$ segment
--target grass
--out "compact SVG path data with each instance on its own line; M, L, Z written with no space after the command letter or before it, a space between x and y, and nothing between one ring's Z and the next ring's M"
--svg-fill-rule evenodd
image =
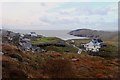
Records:
M60 47L54 46L46 46L48 47L44 47L42 48L48 51L53 51L62 53L66 52L70 52L77 53L78 49L75 48L71 46Z
M54 59L46 61L44 69L44 73L50 76L50 78L73 78L74 77L75 79L75 71L72 64L69 60L61 59ZM47 66L47 67L46 68L46 66Z
M99 56L109 59L113 59L118 58L118 48L115 46L111 45L107 45L107 47L103 48L102 47L100 53L99 51Z
M55 37L42 37L44 38L39 38L36 40L32 41L32 44L45 44L54 43L58 43L56 42L60 41L60 39Z
M70 52L77 53L78 49L77 49L72 46L68 45L65 43L63 44L66 46L53 46L55 45L48 46L44 46L40 48L47 50L45 51L53 51L62 53L65 52ZM55 37L42 37L44 38L39 38L36 40L32 41L32 44L55 44L61 42L59 41L64 41L60 39Z
M27 52L25 53L21 52L23 51L19 52L15 49L17 48L11 46L5 45L4 45L3 49L5 53L7 50L7 54L4 54L2 58L2 64L3 62L2 69L3 78L18 78L22 77L26 78L71 78L75 77L82 78L89 78L94 77L92 78L106 77L108 78L109 76L113 78L117 75L117 73L119 65L115 65L118 64L117 61L113 60L107 60L98 56L91 56L84 52L83 52L80 54L73 53L69 51L67 55L64 51L62 54L56 51L56 52L46 52L42 54L43 53L33 53ZM22 61L17 61L11 58L13 58L13 57L17 58L22 57ZM58 47L58 51L59 49L60 48L61 51L63 48L63 51L67 49L65 47L61 48L63 47ZM114 51L113 46L107 50L111 50L113 49ZM16 51L14 51L14 55L12 50L14 50L16 50ZM48 47L52 49L54 47ZM57 47L54 48L56 50L57 50ZM76 61L72 59L77 59ZM13 49L11 50L9 48ZM71 50L70 47L69 50Z
M93 52L86 52L90 55L95 56L99 56L106 59L117 59L118 57L118 47L117 46L109 45L109 44L105 47L100 49L100 51L95 53Z
M15 58L19 60L20 61L22 61L22 56L18 54L13 53L8 55L12 58Z
M4 63L3 70L3 74L4 72L3 79L5 76L9 77L11 76L10 72L11 73L13 74L12 77L19 77L19 74L18 74L15 76L13 76L17 72L14 72L14 70L23 74L24 75L20 75L20 77L25 76L29 77L30 78L62 78L71 78L76 77L83 78L88 77L86 78L94 77L95 79L96 75L99 77L98 74L100 74L104 76L108 76L110 75L114 76L116 73L117 69L114 68L117 66L113 65L109 65L111 61L108 62L104 59L96 57L90 57L89 55L85 54L77 54L73 53L69 54L61 54L61 56L55 56L56 52L53 53L38 54L24 53L23 52L21 56L23 57L23 60L22 62L18 61L14 61L10 56L6 56L9 60L8 59L6 64L5 61L7 60L3 60L3 65ZM29 59L28 65L23 63L25 59ZM72 59L79 59L76 61L72 61ZM113 68L113 70L109 70L109 66L111 68ZM54 55L54 57L50 57L52 56L50 55ZM107 66L105 65L108 64ZM106 72L108 73L103 73ZM17 52L16 54L18 54ZM23 56L22 55L25 55ZM22 73L23 72L25 73Z
M118 40L116 39L114 40L105 40L104 42L106 43L107 47L103 48L100 49L100 52L96 53L91 53L91 52L87 54L90 54L102 57L106 59L114 59L118 57ZM74 44L80 48L82 48L84 47L80 44L85 44L91 41L90 39L79 39L81 40L78 39L73 41L76 41L72 44ZM70 43L70 40L67 41Z
M82 46L81 45L81 44L85 44L91 41L90 39L75 39L73 44L74 44L78 47ZM66 41L70 43L71 43L71 40Z

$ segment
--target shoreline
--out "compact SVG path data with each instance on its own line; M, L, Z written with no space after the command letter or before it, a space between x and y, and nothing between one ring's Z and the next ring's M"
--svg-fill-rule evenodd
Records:
M79 39L90 39L86 37L79 37L68 34L70 31L71 30L12 30L13 32L17 32L21 34L26 34L30 32L35 32L39 35L41 35L47 37L56 37L66 41L66 40Z

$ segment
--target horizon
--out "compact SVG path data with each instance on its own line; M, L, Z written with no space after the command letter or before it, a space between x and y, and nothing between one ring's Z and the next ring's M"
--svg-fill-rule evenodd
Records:
M23 30L28 31L33 31L31 30L36 31L51 31L49 30L54 31L67 31L80 30L78 29L70 29L72 30L68 29L63 29L65 30L61 29L44 29L40 30L36 29L2 29L4 28L0 29L1 30L16 31L20 30L18 31L25 31ZM93 30L100 31L107 31L114 32L118 32L120 30L100 30L94 29L84 28L80 28L83 29Z

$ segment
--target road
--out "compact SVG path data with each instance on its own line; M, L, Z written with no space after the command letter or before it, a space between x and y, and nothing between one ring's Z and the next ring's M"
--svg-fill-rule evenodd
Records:
M76 53L81 54L82 51L83 50L73 44L72 46L78 49L78 52Z
M71 45L79 50L78 51L78 52L76 53L81 54L82 51L83 50L73 44L69 44L67 41L66 44Z

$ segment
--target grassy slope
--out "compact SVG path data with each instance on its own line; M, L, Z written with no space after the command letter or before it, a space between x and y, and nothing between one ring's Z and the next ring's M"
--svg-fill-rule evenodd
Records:
M66 54L62 54L55 52L49 52L42 54L43 53L38 54L34 54L29 52L24 53L20 51L16 48L13 46L8 45L4 45L3 50L4 53L2 61L3 63L3 69L2 67L3 73L3 78L7 77L11 78L16 77L22 78L20 77L29 78L50 78L59 77L63 78L68 77L88 78L92 77L94 78L98 78L103 77L101 78L110 77L112 78L117 76L117 71L119 64L114 60L106 60L102 58L96 56L92 56L85 54L87 53L78 54L72 53Z
M56 42L60 41L60 39L55 37L42 37L44 38L39 38L36 40L32 41L32 44L40 44L53 43L58 43Z
M112 59L116 58L118 55L118 38L116 37L112 37L114 38L104 40L104 43L106 43L107 47L101 49L101 50L98 55L105 58ZM74 44L79 47L83 47L82 46L81 44L85 44L91 41L90 39L77 39L73 41L75 41L75 43ZM70 43L70 40L66 41Z
M76 35L86 35L86 37L93 36L98 36L99 34L99 37L105 40L108 39L108 40L113 38L114 37L118 36L118 32L117 31L111 32L113 31L100 31L96 30L84 29L77 29L79 30L74 30L70 32L71 34Z
M78 49L75 48L71 46L60 47L54 46L49 46L42 48L48 51L53 51L62 53L66 52L69 53L70 52L77 53Z
M65 52L73 52L77 53L78 49L75 48L69 45L68 45L65 43L66 46L64 47L58 46L60 47L55 46L52 46L40 47L48 51L54 51L62 53ZM50 44L59 43L61 41L63 41L64 43L64 41L58 38L54 37L45 37L43 38L39 38L36 40L32 41L32 44L46 44L46 43Z
M75 39L74 41L76 42L74 44L79 47L80 47L81 44L85 44L91 41L90 39ZM68 40L67 42L72 43L70 41L72 40Z

